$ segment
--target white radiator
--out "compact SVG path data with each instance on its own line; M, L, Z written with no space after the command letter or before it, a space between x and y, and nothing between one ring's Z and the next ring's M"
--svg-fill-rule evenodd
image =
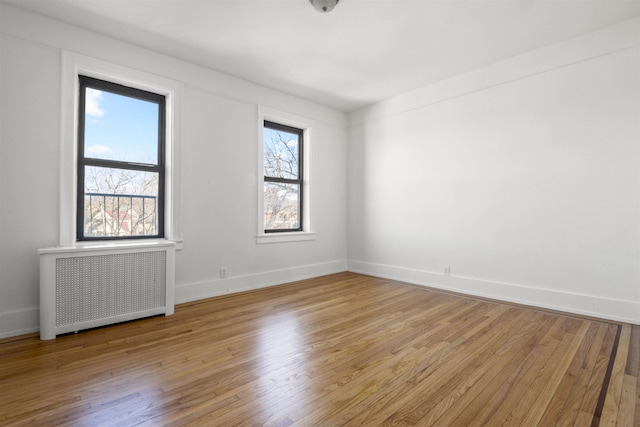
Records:
M175 242L145 242L140 244L86 246L82 247L50 248L39 250L40 258L40 336L42 340L54 339L56 335L159 314L171 315L174 311L175 279Z

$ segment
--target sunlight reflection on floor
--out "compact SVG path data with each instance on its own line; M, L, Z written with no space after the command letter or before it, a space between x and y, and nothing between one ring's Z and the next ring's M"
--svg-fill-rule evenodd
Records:
M299 319L294 314L284 314L276 317L268 318L261 326L259 334L258 352L260 356L260 367L258 371L260 376L259 389L255 397L265 413L277 418L282 417L285 409L287 414L299 411L307 406L310 374L302 369L306 358L305 347L300 329Z

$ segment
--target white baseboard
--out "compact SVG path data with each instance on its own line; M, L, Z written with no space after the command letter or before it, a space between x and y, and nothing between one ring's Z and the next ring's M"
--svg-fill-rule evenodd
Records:
M33 308L17 311L0 313L0 339L36 332L39 330L39 308Z
M209 281L180 285L176 285L176 303L181 303L228 294L257 289L315 277L347 271L347 260L336 260L322 263L307 265L246 275L229 277L222 279L213 279Z
M284 269L176 286L176 304L227 294L262 288L286 283L346 271L371 275L453 292L583 315L640 325L640 303L602 297L537 288L513 284L501 283L456 276L447 276L437 273L352 260L337 260L333 261ZM0 313L0 339L39 331L39 308L33 308L19 311Z
M565 312L633 324L640 324L640 303L598 296L552 290L513 284L488 281L479 279L456 276L448 276L438 273L353 260L348 260L348 271L405 282L418 285L475 296Z

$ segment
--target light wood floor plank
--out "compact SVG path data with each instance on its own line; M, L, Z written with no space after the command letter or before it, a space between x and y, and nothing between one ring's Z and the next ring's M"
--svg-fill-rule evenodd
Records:
M160 316L59 337L54 341L40 342L35 334L0 340L0 426L206 426L213 425L318 426L408 425L431 426L576 426L603 425L640 427L640 327L468 297L353 273L340 273L285 285L179 305L174 316Z
M588 385L591 371L589 367L593 366L595 358L599 352L604 336L604 328L600 328L598 324L591 324L589 330L576 354L557 389L543 417L540 421L540 425L572 426L578 416L584 392ZM567 396L563 403L561 396Z
M620 336L618 348L612 370L610 382L604 403L601 419L599 425L606 427L612 426L616 426L619 412L623 389L624 378L624 374L627 364L628 351L630 346L631 330L631 325L623 325Z

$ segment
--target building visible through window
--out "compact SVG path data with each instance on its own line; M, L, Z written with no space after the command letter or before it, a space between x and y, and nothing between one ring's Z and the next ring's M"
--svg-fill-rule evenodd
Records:
M77 240L97 240L164 237L164 190L165 96L89 77L79 76L78 150Z
M303 182L303 130L264 120L263 150L264 166L264 232L274 232L302 231Z

